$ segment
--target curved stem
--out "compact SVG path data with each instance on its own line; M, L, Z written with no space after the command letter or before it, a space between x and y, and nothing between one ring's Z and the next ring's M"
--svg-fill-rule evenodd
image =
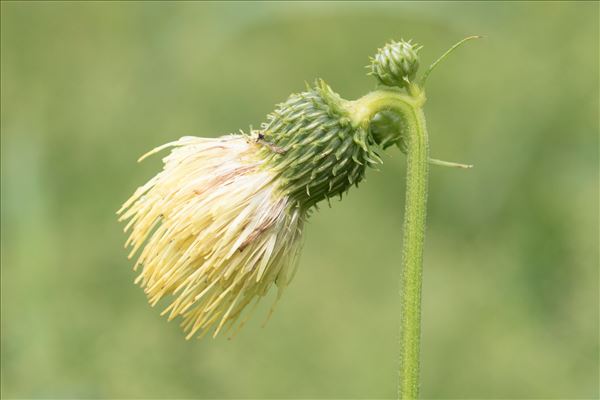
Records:
M425 100L424 93L415 84L411 89L409 95L393 90L382 90L373 92L350 104L353 123L366 127L374 115L383 110L392 110L401 115L405 122L403 134L407 142L407 168L405 212L404 216L400 314L401 323L400 340L400 362L398 395L400 399L417 399L419 389L420 351L421 297L424 235L425 231L429 156L427 131L422 106Z

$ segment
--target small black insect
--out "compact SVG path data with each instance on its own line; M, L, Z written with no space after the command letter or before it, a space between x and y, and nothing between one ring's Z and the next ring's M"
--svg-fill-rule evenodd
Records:
M280 154L284 154L286 151L284 149L269 142L264 140L265 139L265 135L261 132L259 132L257 136L257 137L256 141L263 144L269 148L274 152Z

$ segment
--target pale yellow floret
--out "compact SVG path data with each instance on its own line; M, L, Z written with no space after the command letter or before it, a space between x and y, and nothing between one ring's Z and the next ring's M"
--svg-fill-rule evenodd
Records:
M179 316L189 339L197 333L205 334L214 327L214 337L226 326L230 328L250 302L265 295L274 282L278 287L278 296L291 279L296 266L301 243L303 215L293 202L279 190L276 174L263 166L260 159L255 157L257 144L240 135L231 135L216 139L189 137L156 148L140 159L168 147L174 148L164 160L164 169L134 193L118 212L121 220L129 220L125 230L131 232L126 245L132 247L130 257L141 250L134 268L143 268L136 281L144 290L151 305L155 305L165 297L170 303L163 312L170 320Z

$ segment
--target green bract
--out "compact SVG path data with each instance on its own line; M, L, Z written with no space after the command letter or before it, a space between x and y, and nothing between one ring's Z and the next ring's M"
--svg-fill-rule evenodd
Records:
M377 139L365 127L354 124L350 118L351 102L344 100L320 79L315 86L302 93L292 95L273 112L267 116L267 122L262 125L257 141L264 144L262 155L271 169L278 172L282 178L281 190L295 199L301 208L308 208L323 200L343 193L354 184L358 184L364 177L366 167L382 163L376 151L379 147Z

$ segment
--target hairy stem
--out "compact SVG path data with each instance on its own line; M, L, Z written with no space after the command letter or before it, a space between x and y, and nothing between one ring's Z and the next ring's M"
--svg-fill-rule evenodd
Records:
M425 231L428 173L428 138L423 111L419 108L413 110L413 118L408 119L409 129L408 136L407 169L405 204L402 272L400 316L401 320L400 344L399 399L417 399L419 387L421 305L422 272L424 236Z
M400 360L398 398L403 399L417 399L419 389L420 349L421 301L423 253L426 213L429 152L426 125L422 107L426 97L417 85L409 87L409 94L392 90L381 90L373 92L350 104L354 123L367 125L375 114L383 110L394 111L404 119L404 129L402 133L407 143L407 171L402 262L400 316L401 321L400 344Z

